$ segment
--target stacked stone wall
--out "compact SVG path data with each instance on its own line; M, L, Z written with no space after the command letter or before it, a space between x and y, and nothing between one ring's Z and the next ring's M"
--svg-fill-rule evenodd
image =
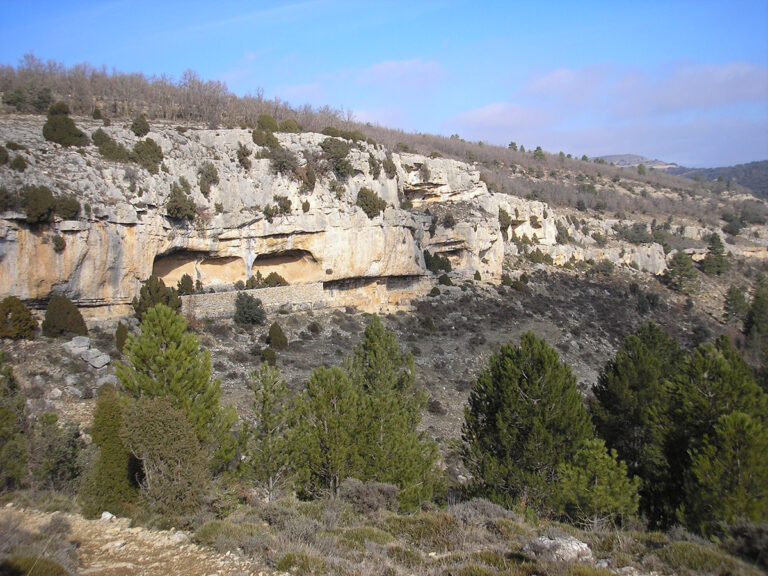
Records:
M320 308L328 306L322 282L310 284L248 290L242 291L260 300L267 311L282 309L298 310L313 308ZM221 292L182 296L182 314L199 318L217 318L232 317L235 309L235 302L238 291Z

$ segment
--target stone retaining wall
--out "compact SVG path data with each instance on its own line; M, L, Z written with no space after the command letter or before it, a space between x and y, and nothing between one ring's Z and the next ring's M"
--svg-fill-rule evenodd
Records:
M271 311L282 309L296 310L325 307L329 305L324 292L322 282L310 284L248 290L242 291L261 300L266 310ZM182 303L182 313L187 316L192 316L198 318L217 318L232 317L235 310L235 301L239 291L227 291L214 293L187 295L181 297Z

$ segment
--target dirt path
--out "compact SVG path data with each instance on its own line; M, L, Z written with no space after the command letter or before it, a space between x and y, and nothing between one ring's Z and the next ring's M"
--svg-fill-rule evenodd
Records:
M114 518L108 521L88 520L77 514L57 513L69 522L72 530L66 538L77 545L79 557L78 574L85 576L173 576L177 575L192 576L273 576L274 572L255 562L230 554L220 554L192 543L184 532L146 530L140 527L130 527L127 519ZM36 532L50 521L54 514L15 507L0 508L0 522L14 516L22 520L20 525L27 531Z

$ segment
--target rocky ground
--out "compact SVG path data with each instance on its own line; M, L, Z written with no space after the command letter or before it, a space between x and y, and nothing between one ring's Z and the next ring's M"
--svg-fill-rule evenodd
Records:
M714 282L704 288L695 305L687 310L684 297L672 293L653 278L630 270L618 271L609 277L589 276L582 272L538 265L525 270L529 280L510 287L498 287L482 282L466 282L459 286L441 287L441 295L415 303L413 311L383 315L385 325L396 333L402 348L414 356L418 379L430 397L423 424L447 451L459 439L464 406L472 384L491 352L504 342L517 341L522 333L531 330L557 348L561 358L572 367L580 386L586 393L596 381L601 367L613 356L625 337L644 321L654 320L687 345L737 328L721 323L723 285ZM233 401L241 415L248 415L253 397L247 385L248 374L258 366L270 323L277 321L291 342L286 350L278 352L277 366L293 391L302 389L312 370L318 366L340 364L358 341L369 316L349 307L270 314L265 325L246 329L229 320L201 320L193 324L203 347L211 352L213 375L222 380L225 401ZM114 345L114 323L92 324L87 354L63 340L5 341L3 345L36 413L52 409L88 428L95 390L105 382L115 382L114 366L120 357ZM659 295L659 304L642 313L638 309L640 300L649 294ZM112 362L98 368L98 352L109 354Z
M172 574L191 576L212 576L217 575L248 576L276 574L253 560L248 560L230 553L220 554L208 548L204 548L190 542L189 534L172 529L165 531L150 530L140 527L131 527L128 519L114 517L100 520L88 520L77 514L57 512L51 513L9 505L0 510L0 529L26 532L33 539L49 537L51 523L69 528L64 531L60 531L58 535L74 545L71 562L77 573L83 576L165 576Z

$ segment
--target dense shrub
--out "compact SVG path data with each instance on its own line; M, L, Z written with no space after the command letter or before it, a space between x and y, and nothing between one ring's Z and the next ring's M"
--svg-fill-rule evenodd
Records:
M193 220L196 215L196 206L193 200L172 182L170 194L166 203L166 213L168 217L177 220Z
M81 491L81 500L84 514L88 517L95 517L105 510L115 514L126 514L131 504L137 497L136 477L140 467L126 447L121 437L124 419L123 405L116 389L111 384L105 384L99 390L91 430L91 434L94 443L100 450L87 475Z
M70 572L57 562L49 558L34 555L18 554L11 554L0 563L0 574L34 576L69 576Z
M69 115L70 111L69 107L67 103L63 101L60 101L52 105L51 105L48 111L48 116L65 115Z
M127 404L121 437L128 449L141 463L143 474L141 485L141 495L150 512L173 517L191 513L198 509L207 490L210 481L206 466L206 461L194 428L181 409L175 407L164 397L145 397Z
M382 510L397 511L399 506L399 489L396 485L373 481L363 482L353 478L349 478L340 484L339 494L342 499L350 503L358 514L366 514Z
M4 146L0 145L0 166L3 165L7 164L9 161L9 156L8 152Z
M252 153L251 149L241 143L238 143L238 148L236 152L238 162L244 169L248 170L251 168L252 164L250 157L251 153Z
M21 203L26 215L26 221L30 224L34 224L52 221L56 203L50 189L44 186L27 186L21 189Z
M108 134L99 127L92 135L93 142L98 148L99 152L106 160L125 163L134 160L133 153L124 146L118 143Z
M84 320L77 306L70 300L64 296L54 294L50 298L42 325L42 331L45 336L52 337L66 334L87 335L88 331Z
M48 118L43 128L43 135L46 140L54 142L66 147L71 146L84 146L88 144L89 140L88 136L77 128L74 122L68 115L68 108L65 103L60 102L51 107L49 111Z
M298 123L293 119L287 119L280 123L279 127L279 131L289 133L300 133L301 129Z
M382 166L388 179L394 178L397 174L397 169L392 157L391 153L388 152L383 162L382 161Z
M179 295L186 295L193 294L195 291L194 281L193 281L191 275L184 273L180 279L177 284L177 291Z
M181 301L175 289L166 286L161 278L151 275L143 285L140 290L138 299L134 297L132 303L137 319L141 321L148 310L158 304L163 304L177 311L181 309Z
M52 237L53 250L57 253L61 253L66 247L66 241L62 236L57 234Z
M236 296L234 320L237 324L246 325L263 324L266 318L266 314L261 301L246 293L241 292Z
M207 197L210 194L211 186L219 184L219 177L218 172L215 166L212 162L207 161L202 164L198 170L199 187L202 194Z
M22 388L14 376L11 366L7 364L7 355L0 349L0 440L0 463L0 490L14 490L22 487L27 479L27 472L28 438L30 430L26 397Z
M357 196L356 205L361 208L369 218L374 218L380 214L386 207L386 202L382 199L372 190L366 187L362 187L359 191Z
M270 166L273 172L285 175L291 175L296 174L298 167L298 159L295 153L289 150L279 147L269 149L265 156L270 159Z
M425 250L423 254L426 268L433 273L437 273L441 271L450 272L452 268L449 260L446 256L442 256L438 254L432 255L429 251Z
M70 422L60 426L58 420L58 415L54 413L45 413L39 417L32 431L29 447L29 463L33 487L46 490L67 491L74 487L81 474L81 462L78 456L84 445L77 423Z
M450 278L447 274L442 274L438 279L438 283L443 286L452 286L453 284Z
M10 193L5 186L0 186L0 212L15 210L17 210L19 206L19 199L18 195Z
M526 254L526 258L533 263L553 265L553 259L551 255L546 253L542 252L540 248L536 248L536 249Z
M71 196L58 196L55 201L55 205L54 209L56 214L64 220L74 220L80 215L81 206L78 200Z
M269 273L264 280L264 287L270 287L287 286L289 285L288 281L284 279L281 275L274 271Z
M10 163L9 166L12 169L18 172L23 172L27 167L27 162L23 156L17 154Z
M275 350L284 350L288 345L288 340L279 324L275 320L269 329L267 343Z
M122 354L123 350L129 334L128 331L127 326L121 322L119 322L116 329L115 334L115 345L118 352Z
M368 159L369 169L371 175L374 179L378 179L381 173L381 162L375 158L373 154L369 153Z
M279 128L277 123L274 118L270 115L266 114L262 114L258 116L257 122L258 128L267 132L276 132Z
M159 170L159 166L163 159L163 152L159 145L150 138L136 142L133 149L134 158L137 163L152 174L157 174Z
M20 299L13 296L8 296L0 302L0 338L23 339L30 339L34 337L35 330L37 329L37 321Z
M137 137L143 137L150 132L150 127L144 114L139 114L134 118L130 128Z
M279 142L272 132L266 131L261 129L257 129L253 131L252 136L253 142L260 147L264 147L272 149L279 148L280 146Z
M352 174L352 166L346 158L351 148L350 144L337 138L327 138L320 143L320 146L324 152L332 167L334 172L339 179L343 180Z
M654 242L654 237L648 230L647 224L642 223L635 223L631 226L619 226L616 231L619 238L624 240L633 244L649 244Z
M277 361L277 355L274 349L270 347L264 347L260 352L261 361L266 363L270 366L275 366Z

